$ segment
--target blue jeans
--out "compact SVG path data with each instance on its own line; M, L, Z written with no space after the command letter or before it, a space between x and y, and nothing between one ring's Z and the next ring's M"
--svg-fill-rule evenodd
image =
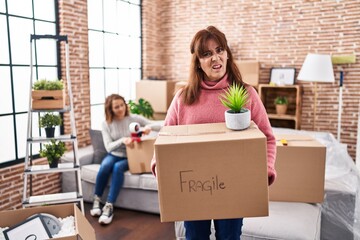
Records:
M95 189L95 194L100 197L101 197L105 189L108 182L110 176L112 175L109 192L107 202L114 203L120 191L124 181L124 172L128 170L128 163L127 158L123 158L109 154L102 160L99 171L97 175Z
M235 219L214 220L215 234L217 240L239 240L242 232L243 218ZM184 225L186 232L186 240L208 240L211 233L211 220L202 220L198 221L184 221Z

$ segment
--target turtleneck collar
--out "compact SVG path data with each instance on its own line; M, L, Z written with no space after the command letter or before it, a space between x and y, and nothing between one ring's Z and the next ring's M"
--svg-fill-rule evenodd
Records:
M228 81L228 76L226 73L223 78L218 81L209 81L205 80L201 81L201 85L200 85L202 89L211 90L215 90L227 88L229 84Z

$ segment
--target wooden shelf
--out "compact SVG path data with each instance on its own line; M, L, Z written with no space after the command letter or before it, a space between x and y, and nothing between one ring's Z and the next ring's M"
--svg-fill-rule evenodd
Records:
M299 85L274 86L268 84L259 84L259 95L267 111L272 126L277 127L289 127L296 129L300 129L301 123L301 113L302 91L302 87ZM276 114L276 111L274 101L277 96L286 96L289 102L288 107L286 114ZM289 124L289 121L294 122Z

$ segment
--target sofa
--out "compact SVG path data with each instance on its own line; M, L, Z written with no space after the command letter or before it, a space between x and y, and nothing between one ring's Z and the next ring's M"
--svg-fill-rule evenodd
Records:
M325 201L321 204L274 202L269 203L269 217L244 218L242 240L258 239L357 239L360 235L355 229L354 223L359 222L359 208L355 212L356 201L359 195L359 185L349 186L350 181L360 182L358 172L347 172L353 169L350 164L344 174L338 171L338 164L332 161L344 161L348 152L342 152L339 146L330 134L313 135L327 146L327 157L325 195ZM157 191L157 183L155 178L151 173L139 174L132 174L126 171L124 185L114 206L117 207L159 214L159 207ZM81 172L81 178L84 201L92 202L96 177L102 158L106 153L102 140L101 132L97 130L90 130L91 145L78 150ZM75 177L73 173L64 172L62 176L62 192L74 191ZM177 239L184 239L184 232L183 222L175 222L175 234ZM73 151L67 153L61 158L61 162L73 162ZM303 131L274 129L275 132L295 134L308 133ZM107 188L101 201L105 202L108 190ZM212 229L212 239L214 239L214 229ZM341 156L331 156L334 154L341 154ZM336 179L332 176L336 171Z
M128 170L125 174L123 189L120 191L119 196L114 204L115 207L123 208L154 213L159 213L159 209L157 191L157 183L155 178L151 173L143 174L131 174ZM78 155L81 171L81 179L83 195L84 202L92 202L94 193L96 178L102 159L107 154L103 143L101 131L97 130L90 130L89 132L91 139L91 145L81 148L79 148ZM62 191L65 192L75 191L76 182L75 179L75 174L68 172L64 172L62 175ZM64 154L61 159L61 162L73 162L73 150ZM105 203L109 188L108 186L103 193L102 200Z

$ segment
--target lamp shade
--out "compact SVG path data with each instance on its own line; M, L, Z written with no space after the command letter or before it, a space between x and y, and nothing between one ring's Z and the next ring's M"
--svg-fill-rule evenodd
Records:
M302 81L317 82L333 82L335 81L332 63L330 55L312 54L308 54L306 57L301 69L298 75L297 79Z

